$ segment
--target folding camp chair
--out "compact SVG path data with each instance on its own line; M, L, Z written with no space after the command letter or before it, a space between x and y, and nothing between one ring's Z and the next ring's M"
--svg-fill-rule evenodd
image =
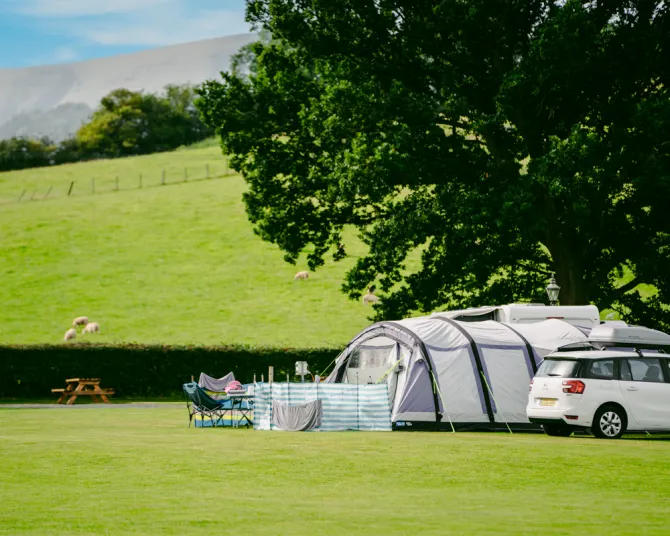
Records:
M183 385L183 390L186 396L186 402L189 413L189 428L195 415L200 415L203 421L205 416L210 419L213 427L224 425L224 417L226 413L231 411L231 404L229 399L216 400L211 397L195 382L191 382Z

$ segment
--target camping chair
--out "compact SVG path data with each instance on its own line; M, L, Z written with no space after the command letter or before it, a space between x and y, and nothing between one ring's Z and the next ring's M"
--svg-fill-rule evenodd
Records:
M194 415L200 415L202 420L205 416L211 419L212 426L216 427L218 422L221 426L225 425L223 419L226 413L230 411L231 407L229 399L221 400L216 400L211 397L195 382L191 382L183 385L183 390L186 396L187 408L189 412L189 428L191 425Z

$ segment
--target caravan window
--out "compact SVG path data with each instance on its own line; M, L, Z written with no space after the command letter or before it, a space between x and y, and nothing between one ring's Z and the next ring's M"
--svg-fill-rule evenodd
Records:
M580 363L576 360L547 358L543 362L536 373L536 377L556 377L571 378L578 377L580 367Z

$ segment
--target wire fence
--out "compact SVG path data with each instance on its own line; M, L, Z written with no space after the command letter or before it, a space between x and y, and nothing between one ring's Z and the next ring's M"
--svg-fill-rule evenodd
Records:
M161 169L159 173L139 173L135 175L92 176L88 179L77 179L46 185L23 185L19 191L11 192L0 192L0 204L10 204L106 194L110 194L125 191L161 187L192 182L197 182L228 177L237 174L218 162L196 167L186 167L182 169L166 168Z

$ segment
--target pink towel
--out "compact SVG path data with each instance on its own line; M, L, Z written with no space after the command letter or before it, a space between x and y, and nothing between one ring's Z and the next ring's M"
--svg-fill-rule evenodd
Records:
M232 380L226 387L226 392L235 391L243 391L244 389L242 385L239 381L235 380Z

